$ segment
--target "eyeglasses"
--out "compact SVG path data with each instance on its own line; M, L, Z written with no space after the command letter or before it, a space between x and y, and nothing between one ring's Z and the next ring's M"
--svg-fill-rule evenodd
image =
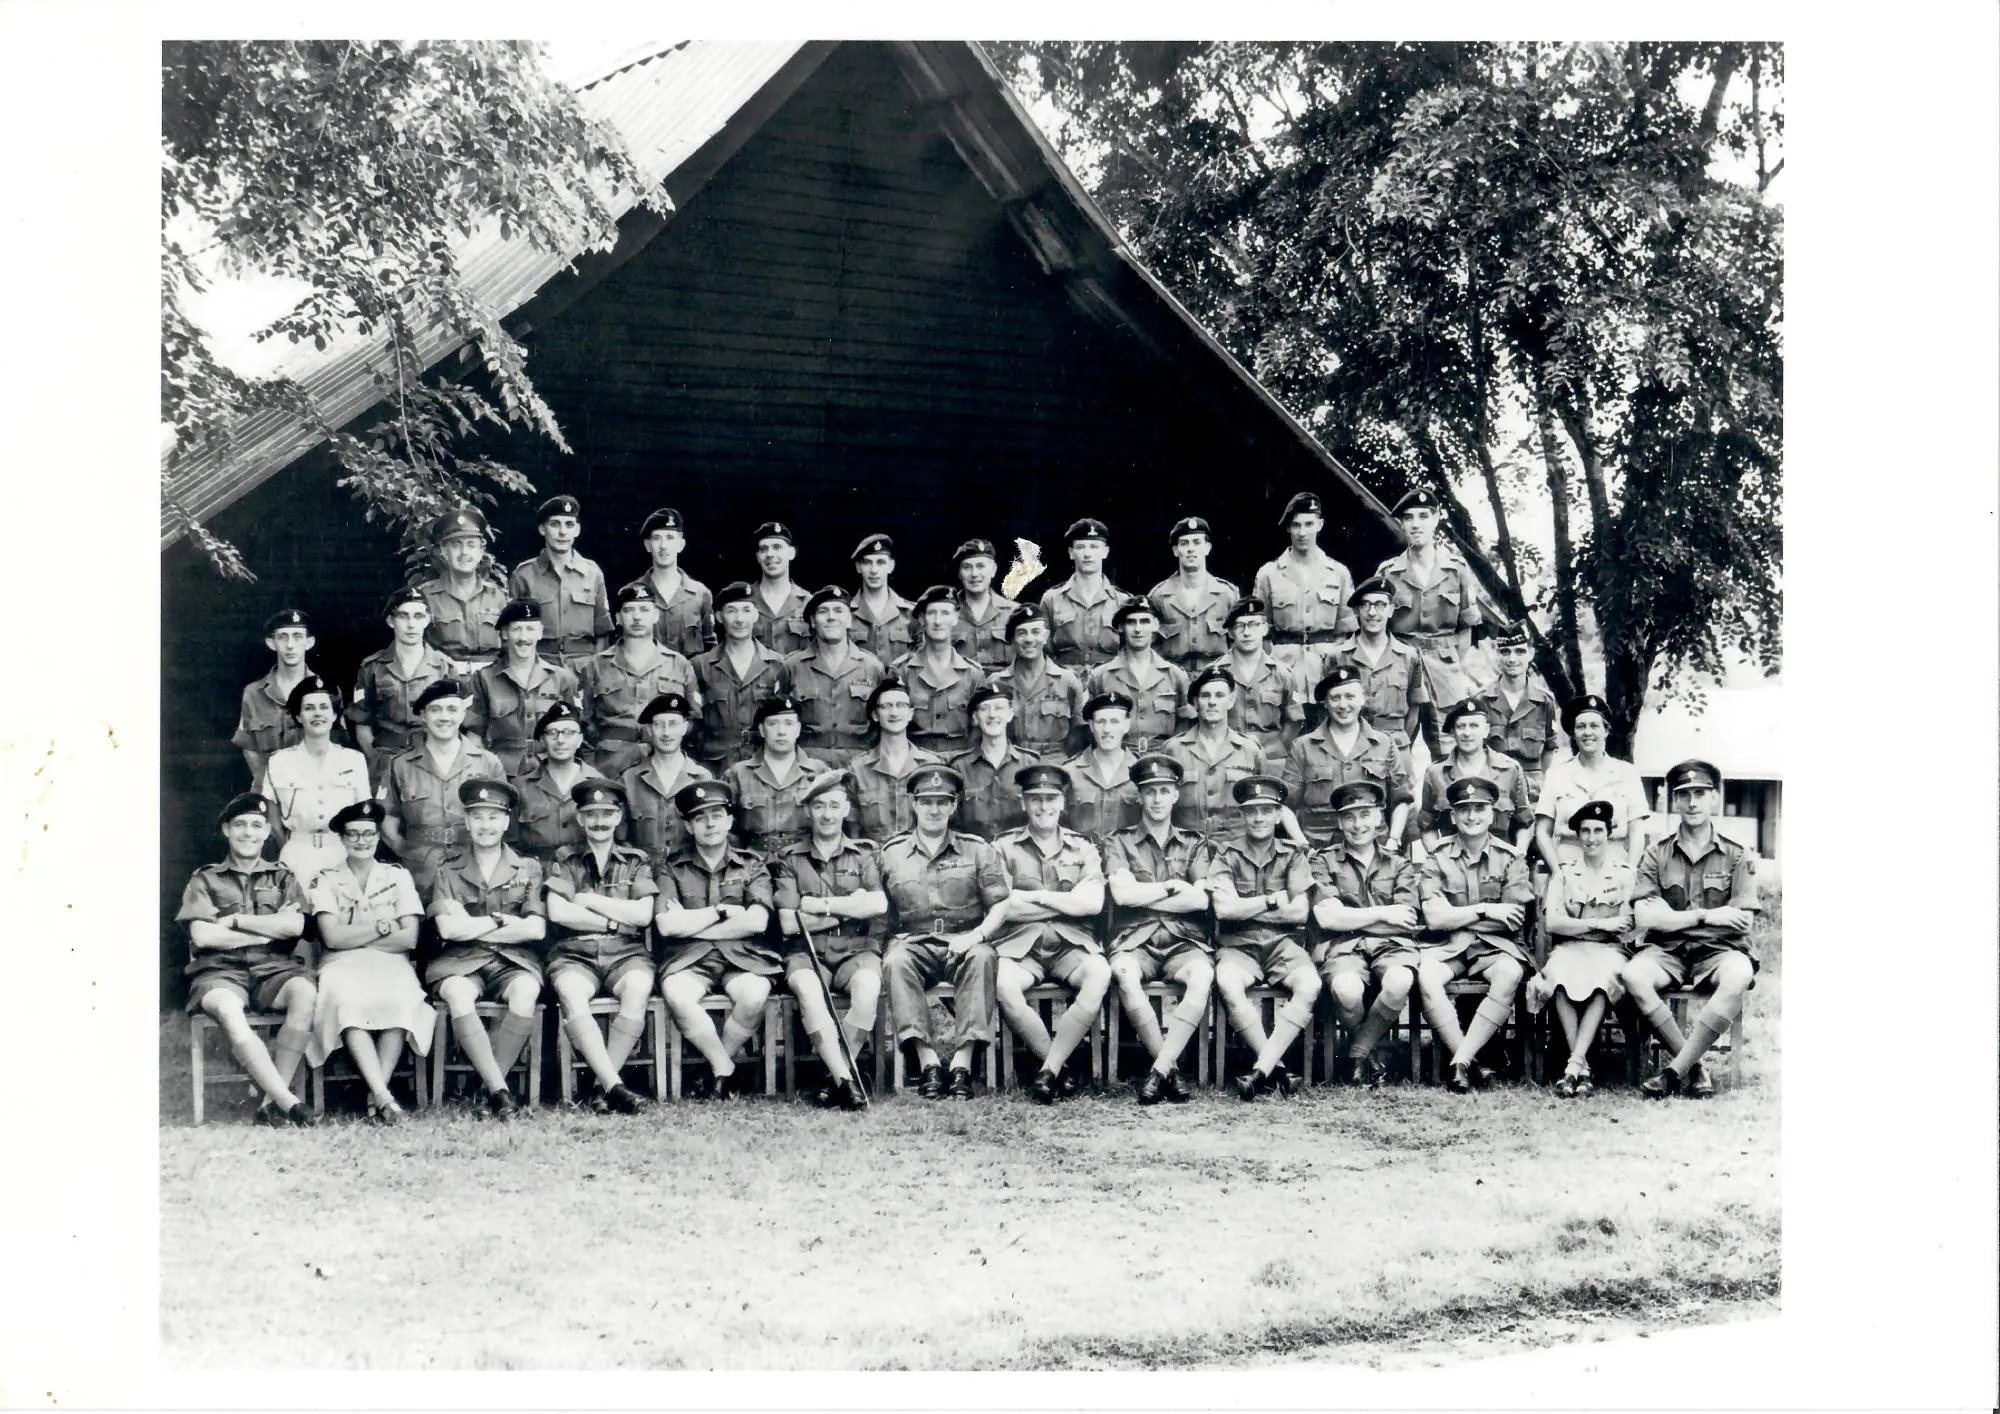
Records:
M580 729L572 727L561 728L551 727L544 732L544 739L549 740L558 740L562 741L580 739L583 734Z
M380 834L379 830L372 828L365 829L345 829L341 833L343 839L359 842L377 839Z

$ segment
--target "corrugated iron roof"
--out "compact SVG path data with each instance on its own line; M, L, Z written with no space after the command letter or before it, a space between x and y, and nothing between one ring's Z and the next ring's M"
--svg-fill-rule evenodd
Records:
M663 182L708 141L804 46L788 42L651 42L625 45L585 62L601 71L586 80L569 79L585 109L620 131L643 173ZM212 514L307 452L319 439L301 423L276 413L262 413L245 421L227 458L200 458L175 480L183 504L198 518ZM344 425L380 400L368 368L384 347L383 340L355 336L319 351L306 344L291 348L276 362L274 371L300 382L334 426ZM558 259L521 240L503 240L491 224L460 246L461 267L468 291L502 317L520 307L584 251ZM420 344L426 367L454 352L460 342L440 330ZM622 215L636 204L629 192L610 203L614 215ZM163 520L162 547L174 541Z

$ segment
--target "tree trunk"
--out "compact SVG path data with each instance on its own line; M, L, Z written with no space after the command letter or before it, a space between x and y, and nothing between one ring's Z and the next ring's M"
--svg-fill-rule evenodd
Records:
M1593 530L1609 525L1611 515L1606 477L1602 461L1589 430L1587 418L1568 398L1555 399L1555 410L1578 456L1584 472Z
M1645 646L1620 643L1615 645L1607 641L1605 649L1606 703L1610 710L1607 746L1608 754L1628 761L1632 759L1631 746L1642 710L1651 669L1656 655Z
M1472 437L1496 527L1496 548L1515 602L1513 608L1516 619L1525 617L1525 601L1515 549L1492 454L1490 409L1491 403L1490 371L1480 309L1476 267L1468 254L1467 261L1469 334L1472 346L1472 367L1477 403Z
M1533 393L1537 426L1546 467L1554 534L1554 565L1562 668L1577 691L1582 691L1585 682L1580 651L1580 635L1577 613L1577 587L1574 543L1570 527L1566 472L1556 441L1554 418L1537 369ZM1552 649L1545 649L1538 657L1554 657Z

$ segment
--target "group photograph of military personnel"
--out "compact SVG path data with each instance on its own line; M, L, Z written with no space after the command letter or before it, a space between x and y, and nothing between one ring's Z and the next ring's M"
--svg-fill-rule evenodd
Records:
M1604 753L1609 708L1589 694L1559 706L1536 674L1525 623L1485 630L1475 582L1438 530L1436 497L1418 489L1394 506L1407 548L1360 579L1319 546L1325 507L1311 492L1291 497L1277 525L1287 543L1244 592L1209 571L1214 533L1197 514L1173 522L1151 591L1129 595L1109 579L1110 525L1086 516L1063 531L1069 572L1031 601L1000 593L995 542L964 539L939 583L901 594L894 537L874 532L852 548L853 585L798 586L794 530L771 519L742 547L755 575L709 588L687 569L691 527L669 506L636 526L644 570L617 589L578 548L587 524L579 498L557 494L538 508L539 553L503 572L486 516L468 506L431 528L432 572L387 597L388 644L364 658L346 694L312 670L313 621L285 606L264 624L273 667L243 689L235 736L248 776L221 818L230 857L191 880L184 905L191 1007L223 1027L275 1123L311 1122L294 1086L298 1065L347 1049L378 1122L405 1112L387 1087L401 1051L428 1052L430 1006L472 1071L465 1098L504 1119L541 1100L512 1079L545 994L583 1077L576 1104L600 1112L647 1109L633 1070L655 1008L695 1059L688 1099L747 1094L774 993L795 1013L818 1104L860 1110L893 1072L919 1097L967 1099L1011 1070L1029 1100L1047 1104L1129 1079L1139 1105L1189 1100L1190 1039L1212 1019L1227 1089L1246 1101L1294 1095L1314 1080L1378 1087L1400 1069L1396 1033L1428 1029L1438 1079L1460 1093L1528 1075L1528 1038L1557 1023L1567 1063L1551 1092L1568 1100L1594 1094L1591 1049L1612 1018L1660 1048L1644 1096L1713 1094L1705 1053L1735 1025L1756 972L1754 858L1711 826L1722 774L1693 760L1667 774L1665 839L1635 767ZM342 978L367 951L383 955L361 1009ZM254 926L255 950L221 942L234 914L293 921ZM1113 1009L1142 1055L1126 1066L1104 1036ZM254 1010L286 1017L268 1048L243 1018ZM1662 996L1691 989L1700 1005L1684 1027ZM1314 1062L1320 1018L1339 1045Z

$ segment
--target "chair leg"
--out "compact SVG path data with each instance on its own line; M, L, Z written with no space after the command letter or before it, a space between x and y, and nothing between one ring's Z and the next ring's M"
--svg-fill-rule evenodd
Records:
M793 1014L795 1009L786 1001L779 1001L784 1053L783 1065L785 1094L796 1095L797 1091L795 1029ZM833 995L829 992L829 1010L833 1012L835 1027L841 1026L838 1010L833 1007ZM854 1079L858 1085L861 1078L857 1075Z
M190 1019L190 1068L192 1088L192 1116L194 1126L201 1126L205 1121L205 1060L203 1052L203 1035L207 1020L206 1016L196 1015Z
M1421 1083L1421 1037L1420 1032L1422 1021L1421 1000L1416 987L1412 986L1408 1002L1407 1025L1407 1036L1409 1067L1409 1081L1412 1085Z
M1109 1008L1109 1015L1105 1025L1105 1031L1109 1060L1106 1068L1109 1084L1117 1084L1119 1065L1120 1017L1122 1003L1116 984L1107 992L1107 1004Z
M683 1092L683 1072L682 1035L677 1022L670 1014L665 1023L664 1039L667 1062L668 1096L670 1101L679 1101Z
M560 1102L566 1106L573 1104L575 1099L574 1062L573 1045L566 1026L559 1021L557 1028L557 1058Z
M768 1097L777 1093L778 1035L782 1003L774 997L766 1001L763 1018L763 1062L765 1093Z
M541 1099L543 1007L537 1003L534 1013L534 1023L528 1041L528 1081L526 1103L531 1107L540 1105Z
M446 1070L446 1048L449 1036L446 1008L434 1006L434 1022L429 1063L432 1093L441 1101L445 1092Z

